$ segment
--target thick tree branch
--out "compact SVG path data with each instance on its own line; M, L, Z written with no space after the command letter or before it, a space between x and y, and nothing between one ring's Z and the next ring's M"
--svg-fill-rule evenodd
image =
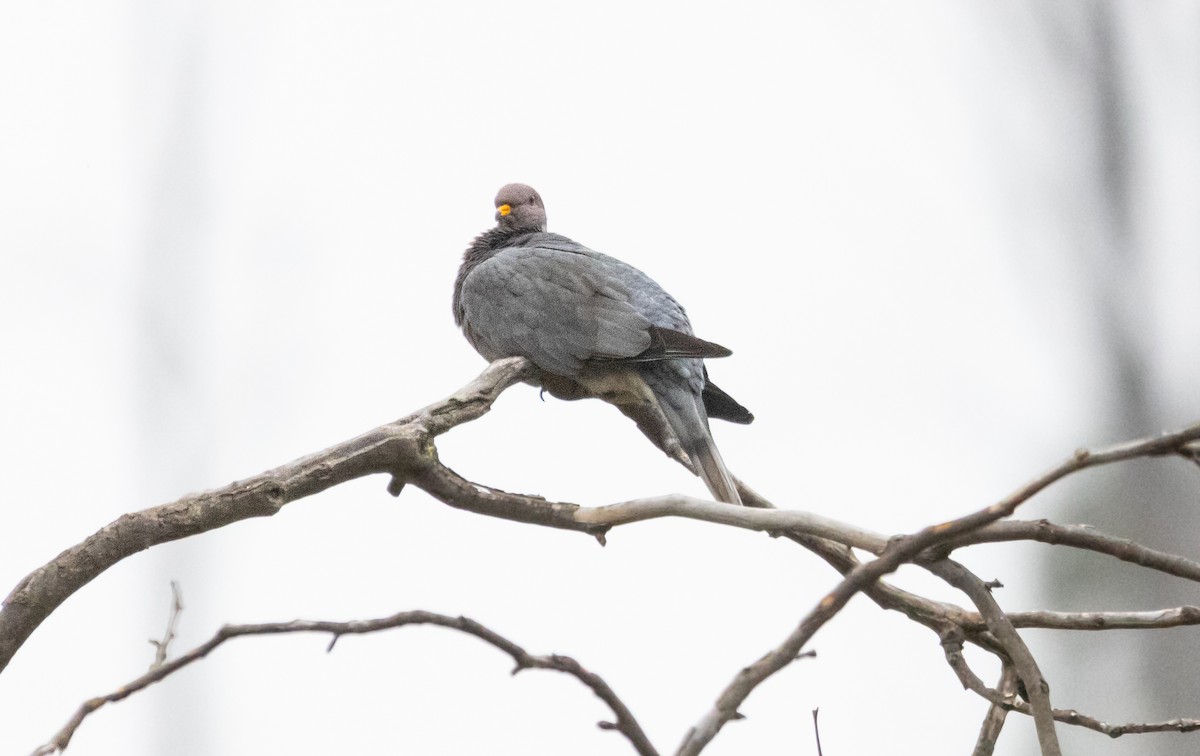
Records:
M274 515L286 504L369 474L388 473L401 478L414 474L434 460L432 437L485 414L502 390L532 374L530 363L520 358L497 361L459 392L416 413L342 443L248 479L214 490L186 496L174 502L124 515L28 575L11 591L0 610L0 672L40 623L67 598L111 566L129 556L159 544L207 532L244 519Z
M146 673L112 692L85 701L67 723L49 742L34 751L33 756L47 756L64 750L85 718L106 704L119 701L160 681L175 672L204 657L228 640L243 636L317 632L332 634L329 651L342 635L365 634L412 625L433 625L453 629L476 637L508 654L515 663L513 675L525 669L549 669L569 674L584 684L611 709L616 718L616 722L600 722L600 728L618 731L625 736L641 756L657 756L657 752L627 707L600 676L585 669L574 658L558 655L534 656L516 644L475 621L465 617L452 617L424 611L409 611L378 619L342 622L297 620L289 622L223 626L209 641L175 658L155 666Z

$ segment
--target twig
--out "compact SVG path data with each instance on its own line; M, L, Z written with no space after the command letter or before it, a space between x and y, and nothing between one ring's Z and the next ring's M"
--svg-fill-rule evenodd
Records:
M992 756L996 744L1006 719L1008 708L998 703L992 703L989 707L981 727L972 756ZM1011 665L1003 664L1001 676L995 692L1006 699L1011 698L1015 695L1017 676Z
M559 655L533 656L516 644L475 621L464 617L452 617L424 611L409 611L378 619L341 622L300 620L289 622L224 626L207 642L159 666L112 692L86 701L66 724L50 741L33 752L33 756L44 756L63 751L84 719L105 704L119 701L161 680L182 668L204 657L228 640L241 636L315 632L332 634L329 650L342 635L363 634L411 625L434 625L452 629L477 637L509 655L515 663L512 673L534 668L559 671L575 677L605 703L615 715L617 721L598 723L602 729L615 730L625 736L641 756L658 756L656 751L630 711L600 676L585 669L573 658Z
M996 702L995 691L989 689L986 685L973 671L967 663L963 654L964 633L957 627L951 627L941 635L941 642L946 660L958 678L964 689L972 691L990 701ZM1005 666L1010 666L1002 648L998 654Z
M951 540L945 546L951 550L972 544L1022 540L1036 541L1052 545L1063 545L1104 554L1150 569L1194 581L1200 581L1200 562L1146 547L1131 540L1107 535L1087 525L1058 525L1045 520L1029 521L1010 520L996 523Z
M1079 470L1140 457L1171 455L1189 449L1191 444L1200 439L1200 423L1195 423L1180 430L1163 433L1156 437L1125 442L1097 450L1078 449L1071 457L1014 492L1008 499L1024 501L1058 480Z
M1053 709L1053 718L1058 722L1082 727L1108 736L1115 739L1124 735L1169 732L1187 733L1200 730L1200 719L1190 718L1177 718L1161 722L1131 723L1113 725L1071 709ZM1028 703L1017 699L997 704L1026 715L1031 715L1031 709Z
M1112 725L1073 710L1056 710L1054 712L1055 719L1064 723L1078 725L1115 738L1130 734L1144 734L1162 732L1171 732L1186 733L1200 730L1200 719L1188 719L1180 718L1154 723L1133 723ZM1020 711L1024 705L1015 708Z
M178 620L184 608L182 601L180 589L177 581L171 580L170 584L172 595L172 605L170 611L166 630L162 640L150 639L150 643L155 646L155 658L149 668L152 669L161 666L166 660L171 642L175 639Z
M1185 459L1194 463L1200 466L1200 444L1189 444L1181 447L1177 450L1178 454Z
M1106 612L1070 612L1038 611L1007 613L1008 620L1016 628L1028 628L1090 631L1160 629L1200 624L1200 607L1182 606L1173 608L1154 611ZM965 629L976 630L986 626L981 617L978 622L971 618L962 624Z
M1162 732L1177 732L1184 733L1200 730L1200 719L1177 718L1158 723L1133 723L1112 725L1072 709L1052 709L1054 721L1083 727L1116 738L1128 734L1142 734ZM1012 688L990 689L969 668L962 656L962 645L952 641L946 644L946 659L966 689L971 690L990 702L993 706L1031 716L1032 710L1029 704L1016 698ZM1005 662L1005 669L1012 668Z

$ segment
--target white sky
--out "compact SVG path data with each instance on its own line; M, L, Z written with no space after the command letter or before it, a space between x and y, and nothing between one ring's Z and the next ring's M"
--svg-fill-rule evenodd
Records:
M452 324L449 298L462 249L492 220L494 190L512 180L539 188L553 229L645 269L687 306L698 334L736 352L709 367L713 380L757 414L752 426L715 425L716 438L732 471L782 506L804 508L888 532L906 532L984 506L1080 445L1102 443L1109 387L1077 264L1081 136L1072 131L1035 15L942 2L677 4L459 3L50 3L15 1L0 6L0 315L6 369L0 371L0 417L8 504L0 544L0 590L122 513L246 477L393 419L458 389L484 366ZM602 550L589 538L456 513L413 489L392 500L381 478L359 481L255 520L127 559L73 597L36 632L0 679L0 753L26 753L51 735L83 699L110 690L144 670L165 620L171 578L181 580L186 604L177 651L206 640L222 622L368 618L416 608L468 615L537 653L564 652L605 677L667 753L739 669L779 643L837 579L823 563L790 543L691 522L656 522L615 530ZM446 631L416 629L343 641L327 657L324 638L249 639L227 645L202 664L88 719L69 750L81 754L423 753L628 754L626 741L593 725L609 713L576 681L546 672L511 677L498 651ZM813 753L809 711L819 706L826 753L967 753L986 707L957 686L933 634L860 598L814 639L817 654L763 684L709 749L712 754ZM1200 97L1195 90L1197 6L1183 2L1128 23L1142 151L1138 156L1153 368L1177 427L1200 417L1196 386ZM470 480L589 505L704 487L602 403L540 402L534 388L514 387L487 417L440 439L441 459ZM1009 585L1000 598L1008 609L1040 608L1030 547L967 552L966 564ZM1032 725L1014 716L996 753L1028 753ZM1139 745L1091 735L1077 742L1094 753L1138 753ZM951 591L907 569L901 583L946 599ZM1054 676L1053 637L1028 634ZM1053 516L1053 494L1030 503L1023 516Z

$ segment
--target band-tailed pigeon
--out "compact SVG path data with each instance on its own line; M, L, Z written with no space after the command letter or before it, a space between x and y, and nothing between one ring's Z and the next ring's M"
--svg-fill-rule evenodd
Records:
M512 356L525 356L540 369L538 383L555 397L571 400L596 396L618 407L662 450L701 477L717 501L741 504L737 489L709 432L708 416L744 424L753 421L751 413L709 381L702 359L729 356L730 350L694 336L684 309L655 282L636 268L547 231L544 204L535 189L519 183L502 187L495 200L497 226L479 235L465 253L456 281L453 304L455 320L475 349L489 361Z

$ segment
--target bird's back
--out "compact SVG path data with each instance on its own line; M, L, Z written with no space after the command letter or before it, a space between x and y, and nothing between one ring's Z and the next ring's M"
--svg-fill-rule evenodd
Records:
M690 334L692 329L683 308L649 276L627 263L591 249L561 235L546 232L498 234L494 230L481 235L466 253L456 284L454 303L456 320L476 348L489 359L511 356L526 356L545 371L574 376L591 359L626 359L634 357L650 346L649 325Z

